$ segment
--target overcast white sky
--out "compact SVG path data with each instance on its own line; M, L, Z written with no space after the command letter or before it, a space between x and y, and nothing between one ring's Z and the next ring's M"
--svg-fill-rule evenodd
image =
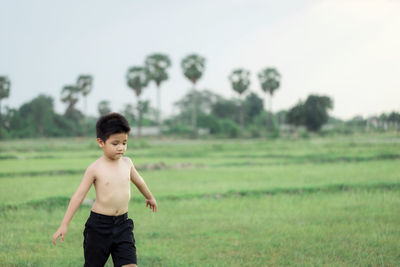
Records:
M170 55L173 65L169 71L170 79L162 85L162 109L167 115L173 111L172 104L183 96L191 86L189 81L184 78L180 65L181 59L191 53L198 53L206 58L206 70L197 87L201 89L207 88L227 97L237 96L231 88L227 78L232 70L239 67L249 69L252 75L251 91L265 97L258 84L257 73L263 68L269 66L277 67L282 76L282 83L273 100L274 111L289 108L312 93L331 96L334 102L333 116L347 119L357 115L367 116L400 109L400 0L290 0L279 1L257 0L145 1L123 0L116 1L84 0L57 1L47 0L0 0L0 75L7 75L12 82L11 94L4 104L15 108L42 93L53 96L57 112L64 112L66 106L59 101L62 86L74 83L79 74L92 74L94 78L94 87L88 99L88 113L97 116L97 103L102 100L109 100L114 111L120 111L124 103L136 103L135 93L126 86L125 74L129 66L142 65L146 56L157 51ZM149 99L155 105L156 87L152 83L143 93L143 99ZM82 109L84 101L80 101L77 107Z

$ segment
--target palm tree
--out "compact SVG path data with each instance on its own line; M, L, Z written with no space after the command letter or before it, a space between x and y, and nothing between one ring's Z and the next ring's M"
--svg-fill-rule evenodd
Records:
M280 74L275 68L265 68L258 73L258 76L262 90L266 93L270 93L270 99L269 110L272 115L272 98L274 93L280 86L281 75Z
M242 93L244 93L248 88L250 84L250 73L248 70L242 69L237 69L233 71L229 77L229 79L231 83L232 89L238 93L239 94L240 102L240 121L241 129L243 130L244 119L243 108L243 100L241 99Z
M90 75L80 75L77 80L77 86L82 94L84 98L84 108L85 116L87 116L87 95L91 92L93 84L93 77Z
M2 132L1 130L3 123L2 115L1 110L2 112L1 104L1 100L5 98L8 98L9 96L11 84L10 80L5 76L0 76L0 138L2 138Z
M150 107L150 103L149 100L144 100L146 101L139 101L137 107L139 116L138 121L140 121L140 126L145 114L149 112ZM140 134L139 135L140 137Z
M142 113L140 97L142 91L147 85L149 81L149 77L148 72L145 67L138 66L134 66L130 68L129 67L126 77L128 86L135 91L137 98L137 106L139 115L138 118L138 135L140 138L141 134L141 123Z
M161 132L160 116L161 112L160 91L160 86L162 82L168 80L168 74L165 70L171 66L171 62L169 56L164 54L156 53L148 56L145 60L145 65L147 69L149 76L149 80L155 82L157 87L157 106L158 110L156 118L159 131L160 134Z
M1 103L2 99L10 97L9 96L11 84L10 80L5 76L0 76L0 118L1 116L1 110L2 112Z
M110 102L106 100L103 100L98 103L98 111L100 115L101 116L105 115L111 112L110 103Z
M80 92L79 88L75 85L66 85L68 86L64 86L61 92L61 101L67 104L67 108L65 112L65 116L70 119L74 121L75 123L79 123L79 121L84 118L83 117L82 113L76 109L75 110L75 106L79 99L79 96L78 96Z
M74 110L75 108L75 106L78 101L78 95L80 91L80 90L77 86L73 85L68 85L64 86L61 92L61 101L67 104L66 114Z
M134 108L132 104L128 103L126 104L125 104L123 108L120 112L120 113L124 115L125 119L126 118L130 125L133 125L136 120L136 117L133 111L134 111Z
M82 94L84 98L84 116L85 114L84 125L84 126L86 132L88 127L87 124L87 95L91 92L93 84L93 77L90 75L80 75L77 80L77 86Z
M195 85L199 78L200 79L204 71L205 67L205 58L196 54L192 54L187 56L181 61L181 66L183 70L184 76L190 80L193 84L193 91L196 92ZM196 94L194 93L192 116L192 120L193 136L197 136L197 116L196 107L197 103L196 98Z

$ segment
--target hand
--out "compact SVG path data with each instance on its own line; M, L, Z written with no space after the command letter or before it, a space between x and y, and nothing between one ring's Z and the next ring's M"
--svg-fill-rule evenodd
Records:
M61 237L60 242L64 242L64 239L67 231L67 227L65 226L60 226L56 232L54 234L52 238L54 246L55 245L56 245L57 240L60 236Z
M153 212L156 212L158 209L156 200L153 198L149 199L146 199L146 207L150 207L151 210L152 208Z

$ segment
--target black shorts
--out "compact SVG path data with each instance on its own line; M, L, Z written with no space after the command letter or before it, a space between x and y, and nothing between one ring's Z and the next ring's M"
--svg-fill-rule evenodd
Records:
M111 254L114 266L119 266L129 264L137 264L137 260L135 242L133 231L134 225L133 221L128 218L128 213L118 216L110 216L96 213L92 211L85 225L85 228L83 233L84 237L83 247L84 249L85 267L103 267Z

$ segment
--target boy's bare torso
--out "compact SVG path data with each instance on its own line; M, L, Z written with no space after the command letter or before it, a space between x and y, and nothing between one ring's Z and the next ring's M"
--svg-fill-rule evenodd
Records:
M102 157L93 163L93 165L95 176L94 184L96 192L96 199L92 207L92 211L106 215L115 216L123 214L128 211L128 204L130 200L130 187L131 165L129 159L122 157L119 160L109 161Z

